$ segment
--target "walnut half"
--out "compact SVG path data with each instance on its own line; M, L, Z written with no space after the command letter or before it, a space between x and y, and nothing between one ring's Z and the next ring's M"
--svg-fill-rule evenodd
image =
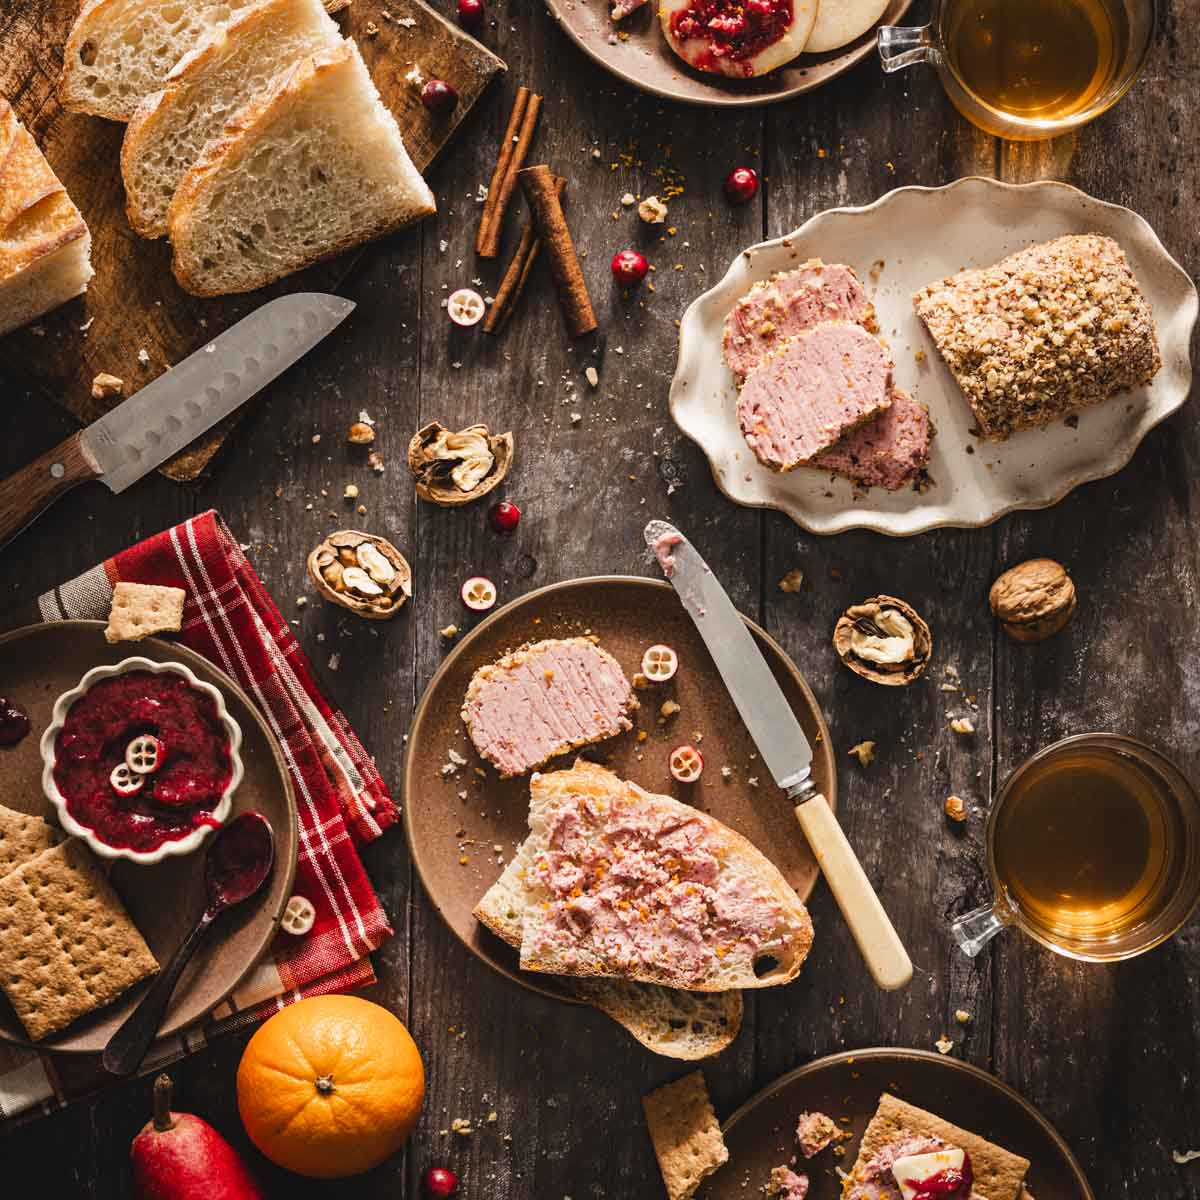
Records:
M910 605L894 597L879 595L847 609L835 627L833 642L841 661L851 670L872 682L887 686L903 686L911 683L923 673L931 654L932 640L928 626Z
M331 534L310 553L307 562L309 575L323 597L369 619L386 619L394 616L411 594L411 570L407 561L387 539L355 530L343 530Z
M493 490L508 474L514 451L514 440L511 432L492 436L484 424L473 425L457 432L446 428L438 422L431 422L416 433L410 443L408 455L409 466L416 478L416 493L423 499L444 506L459 506L476 500Z
M1077 600L1074 584L1062 565L1049 558L1037 558L1026 561L1004 572L993 584L989 594L989 604L1005 633L1016 640L1024 642L1040 642L1059 632L1069 621L1076 608Z

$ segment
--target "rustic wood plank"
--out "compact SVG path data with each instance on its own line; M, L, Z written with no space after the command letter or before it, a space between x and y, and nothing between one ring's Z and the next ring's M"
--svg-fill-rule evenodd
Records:
M1000 525L997 568L1045 553L1067 564L1081 598L1078 615L1061 635L1040 646L1018 646L1001 637L996 658L997 780L1002 781L1028 754L1066 735L1095 730L1124 732L1160 747L1194 779L1199 764L1194 735L1196 695L1188 667L1195 643L1189 613L1200 564L1191 524L1199 424L1194 401L1147 438L1127 468L1111 479L1089 484L1046 513L1016 515ZM1193 1060L1200 1010L1194 984L1200 965L1200 923L1194 920L1176 940L1141 958L1111 967L1071 963L1012 931L995 948L997 1069L1057 1124L1082 1159L1098 1195L1148 1194L1194 1196L1195 1181L1171 1160L1171 1151L1189 1148L1200 1120L1200 1102L1181 1065ZM1200 41L1181 24L1182 5L1167 5L1167 36L1152 55L1146 76L1116 109L1072 138L1044 146L1006 147L1001 158L1003 177L1020 181L1048 174L1065 178L1099 198L1129 205L1145 217L1191 276L1200 268L1200 242L1195 221L1181 216L1196 212L1196 147L1200 118L1183 96L1197 64Z
M171 276L169 245L137 238L126 221L119 162L123 125L63 111L54 94L64 44L76 7L51 0L29 0L0 13L0 44L15 50L0 62L0 90L31 131L86 219L93 238L92 258L96 273L85 296L0 340L0 369L30 382L84 421L93 420L116 403L91 398L91 379L102 370L125 379L130 394L268 299L297 291L335 291L362 251L354 250L247 296L202 300L186 295ZM382 97L396 116L414 163L423 171L454 134L504 63L420 0L362 0L341 16L343 32L357 41ZM245 412L240 410L161 468L179 482L196 479ZM418 90L404 78L416 61L425 75L450 79L460 92L460 103L450 117L433 117L420 103ZM405 232L390 240L412 238Z

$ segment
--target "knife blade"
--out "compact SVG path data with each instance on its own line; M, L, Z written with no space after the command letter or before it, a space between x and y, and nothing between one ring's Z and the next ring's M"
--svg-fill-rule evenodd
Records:
M322 340L356 308L354 302L322 293L297 293L268 302L174 366L92 424L67 439L0 483L0 547L70 488L90 480L100 480L115 494L123 491L238 408Z
M655 519L645 526L644 538L689 614L718 670L743 721L777 785L795 805L794 812L876 983L889 991L904 986L911 980L913 964L823 795L819 793L811 777L813 749L746 624L715 575L689 540L667 522Z
M151 382L83 431L83 445L102 469L101 481L117 494L168 459L244 403L317 344L349 315L356 304L340 297L319 293L298 293L268 302Z

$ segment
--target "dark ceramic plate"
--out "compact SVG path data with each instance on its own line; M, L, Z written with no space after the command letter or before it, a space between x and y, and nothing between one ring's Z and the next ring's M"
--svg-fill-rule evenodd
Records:
M275 738L239 685L212 664L185 647L157 639L111 645L104 640L102 622L77 620L26 627L0 637L0 695L20 703L31 716L32 732L13 749L0 749L0 804L54 821L54 810L42 793L39 741L58 696L74 687L89 669L133 656L180 662L221 691L231 716L241 726L244 779L234 795L231 816L254 808L266 816L275 832L277 858L272 876L258 897L220 917L181 978L160 1032L167 1036L203 1019L229 997L266 951L291 893L297 854L297 817L291 783ZM116 859L110 875L130 914L160 963L167 962L204 907L203 864L209 838L195 852L148 866ZM63 1032L38 1043L40 1049L62 1052L99 1052L148 987L142 983L99 1012L79 1020ZM0 1041L23 1041L24 1029L0 993Z
M637 692L641 702L633 731L588 749L586 755L649 790L694 803L743 834L771 858L803 899L809 896L819 871L789 804L760 759L695 628L668 584L650 579L618 576L567 581L530 593L494 613L449 653L420 701L411 728L404 773L404 819L413 857L425 889L456 935L475 955L529 989L567 999L551 977L519 971L516 952L481 927L471 912L527 833L528 776L500 781L489 767L486 779L475 772L484 765L476 755L458 714L474 670L529 641L596 633L630 678L639 671L643 651L654 643L668 643L679 653L680 667L673 681ZM836 777L827 729L814 697L793 663L763 630L747 622L814 748L813 778L832 805L836 803ZM675 784L666 767L670 750L679 743L695 741L698 732L706 766L699 784ZM659 706L670 697L682 706L678 716L659 724ZM444 776L452 750L468 762ZM570 767L571 754L551 762L550 769ZM731 766L732 778L723 781L721 766ZM643 743L636 741L639 728L649 735Z
M1068 1145L1037 1110L1009 1086L973 1065L921 1050L877 1048L827 1056L788 1073L741 1106L722 1126L730 1158L699 1193L701 1200L743 1200L760 1194L773 1166L786 1163L794 1152L793 1137L797 1116L804 1110L826 1112L853 1134L839 1159L830 1149L795 1168L810 1175L809 1200L837 1200L842 1190L834 1166L848 1170L856 1158L861 1137L885 1090L1031 1160L1026 1186L1036 1200L1096 1200Z
M845 72L874 50L877 25L844 48L821 55L802 55L785 66L760 78L741 80L696 71L684 64L670 49L659 27L657 0L651 0L616 25L610 20L611 0L546 0L547 9L571 38L593 60L635 88L669 99L717 107L744 107L777 102L808 92ZM908 10L912 0L892 0L878 24L896 24ZM629 35L626 40L610 39L614 31Z

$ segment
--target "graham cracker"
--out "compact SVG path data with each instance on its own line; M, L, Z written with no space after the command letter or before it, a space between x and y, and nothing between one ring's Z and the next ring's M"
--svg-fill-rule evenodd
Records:
M935 1137L969 1153L975 1177L972 1190L985 1200L1016 1200L1024 1195L1023 1182L1030 1165L1030 1161L890 1094L882 1094L876 1113L864 1133L851 1179L883 1148L909 1135Z
M62 833L38 817L0 806L0 878L62 840Z
M690 1200L702 1181L728 1160L728 1152L709 1097L703 1073L697 1070L644 1096L642 1102L647 1124L669 1200Z
M73 839L47 849L0 879L0 984L31 1038L37 1041L71 1024L74 1020L111 1002L134 984L157 972L159 965L84 842Z
M138 641L158 633L180 632L186 592L181 588L125 582L118 582L115 586L105 637L107 642Z

